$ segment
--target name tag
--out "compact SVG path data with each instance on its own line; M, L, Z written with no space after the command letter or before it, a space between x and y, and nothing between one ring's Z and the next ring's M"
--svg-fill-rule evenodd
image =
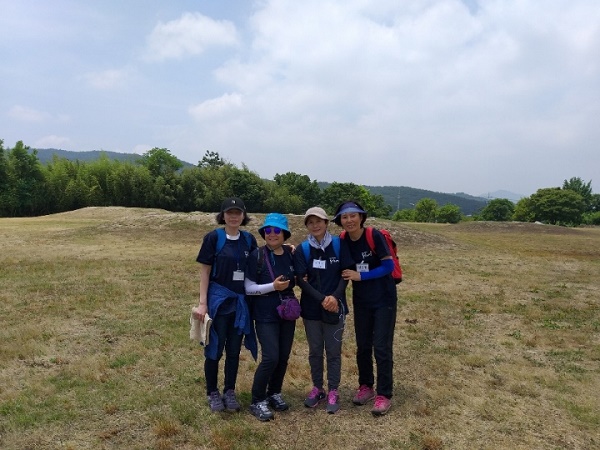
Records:
M320 269L326 269L326 262L327 261L318 259L320 260L315 259L314 261L313 259L313 268Z
M245 277L245 273L243 271L237 270L233 272L233 281L243 281Z
M361 264L356 264L356 268L357 272L369 272L369 264L367 263L359 263Z

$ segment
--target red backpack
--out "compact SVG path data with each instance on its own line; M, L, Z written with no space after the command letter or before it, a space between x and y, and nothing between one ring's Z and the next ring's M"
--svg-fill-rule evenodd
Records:
M398 255L397 254L397 244L393 239L389 231L385 229L379 229L378 231L384 236L385 240L394 263L394 268L391 274L396 284L400 283L402 280L402 270ZM373 237L373 227L365 227L366 238L369 246L374 253L376 253L375 249L375 245ZM340 234L340 238L344 239L345 237L346 231L342 231Z

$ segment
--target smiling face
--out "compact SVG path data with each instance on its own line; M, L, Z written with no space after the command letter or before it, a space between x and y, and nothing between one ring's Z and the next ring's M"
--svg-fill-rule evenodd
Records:
M351 234L359 232L361 228L362 215L360 213L353 212L349 213L345 213L340 216L341 225L345 231Z
M326 233L328 222L318 217L314 216L309 216L306 221L306 226L310 234L314 237L319 241L321 241Z
M276 227L264 227L264 238L266 243L272 251L282 247L285 240L284 231ZM279 229L279 233L275 232Z

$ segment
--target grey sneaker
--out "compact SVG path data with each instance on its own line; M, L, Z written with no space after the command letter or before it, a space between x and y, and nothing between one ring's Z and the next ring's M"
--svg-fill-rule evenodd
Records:
M239 403L236 398L235 391L232 389L228 389L223 395L222 400L227 411L238 411L241 409L241 405Z
M211 412L219 412L224 411L225 407L225 405L224 405L220 394L219 391L212 391L207 397L208 402Z
M340 408L339 401L339 395L337 390L335 389L331 389L328 394L326 410L327 410L327 413L332 414L336 413Z
M271 407L277 411L284 411L288 409L289 409L289 405L283 400L281 393L277 393L268 397L268 402Z
M264 401L257 402L250 405L249 410L258 420L263 421L269 421L274 419L274 415L272 411L268 408L267 401L263 400Z
M315 386L312 389L303 403L306 407L313 408L315 407L322 401L327 397L323 389L320 389Z

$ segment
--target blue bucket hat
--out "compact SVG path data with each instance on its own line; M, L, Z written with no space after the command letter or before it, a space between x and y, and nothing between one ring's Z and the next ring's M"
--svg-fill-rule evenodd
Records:
M258 229L259 234L265 239L264 227L276 227L282 229L284 233L284 240L286 240L292 235L288 227L288 221L286 217L282 214L278 213L270 213L265 216L263 225Z

